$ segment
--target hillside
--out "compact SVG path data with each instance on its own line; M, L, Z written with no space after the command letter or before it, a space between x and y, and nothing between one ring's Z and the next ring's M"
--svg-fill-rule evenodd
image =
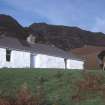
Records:
M43 37L41 38L43 39L39 38L39 42L42 42L40 41L41 39L43 44L44 40L48 42L49 43L51 43L60 48L64 50L69 50L71 49L80 47L84 45L92 45L101 46L105 46L105 34L100 32L97 32L97 33L84 30L81 29L77 27L70 27L64 26L54 25L50 25L43 23L36 23L32 24L29 28L31 28L31 31L32 29L34 35L36 35L40 37Z
M28 27L24 27L22 26L13 18L11 16L0 14L0 35L16 37L23 40L27 40L26 39L30 34L34 34L32 35L36 36L36 43L40 43L50 45L55 45L55 46L64 50L69 51L71 49L81 47L84 45L90 45L101 46L105 46L105 34L100 32L97 32L97 33L84 30L77 27L72 27L56 25L51 25L44 23L34 23Z
M0 14L0 34L6 35L9 36L16 37L21 39L25 39L28 35L28 34L24 27L21 26L15 19L10 16L2 14Z

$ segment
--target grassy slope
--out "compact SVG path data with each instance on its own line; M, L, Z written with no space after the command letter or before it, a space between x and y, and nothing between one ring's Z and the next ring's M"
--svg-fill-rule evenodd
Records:
M74 82L78 80L83 79L83 76L82 71L78 71L74 70L75 71L54 70L55 69L49 70L37 69L33 70L27 69L8 69L3 69L1 70L0 71L0 94L2 90L3 91L4 91L3 95L7 96L9 95L14 96L14 95L19 88L22 83L27 82L30 89L32 90L33 94L35 93L35 89L38 84L38 81L40 77L43 77L44 79L44 84L45 90L47 94L48 98L49 101L53 101L56 97L60 99L59 100L62 104L67 105L76 105L75 103L71 101L71 96L76 93L75 88ZM104 105L105 103L102 99L97 93L97 97L90 100L91 99L81 102L80 105ZM105 75L105 72L99 71L94 71L96 70L90 72L96 75L99 74ZM94 94L96 93L91 93Z

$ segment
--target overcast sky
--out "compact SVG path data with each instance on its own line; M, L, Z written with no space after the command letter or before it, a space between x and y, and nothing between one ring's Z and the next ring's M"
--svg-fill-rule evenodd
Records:
M75 26L88 30L96 31L100 31L105 33L105 0L0 0L0 14L7 14L12 16L16 19L17 19L20 24L24 26L27 26L35 22L38 23L38 22L42 22L51 24L62 25L71 26Z

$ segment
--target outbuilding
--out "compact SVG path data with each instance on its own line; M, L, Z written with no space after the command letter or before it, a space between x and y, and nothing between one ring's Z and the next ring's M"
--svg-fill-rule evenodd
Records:
M0 38L0 68L5 68L3 67L12 68L59 68L76 69L83 69L84 67L84 61L79 57L73 54L62 50L54 46L47 45L41 44L33 44L26 42L28 41L18 39L18 38L13 37L9 37L1 35ZM65 61L66 59L66 63Z

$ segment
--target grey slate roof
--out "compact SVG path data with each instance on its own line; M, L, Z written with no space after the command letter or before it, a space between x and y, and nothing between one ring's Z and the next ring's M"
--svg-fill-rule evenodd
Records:
M41 54L43 54L57 57L66 58L70 58L79 60L83 60L81 58L69 52L66 52L54 46L50 46L42 44L30 44L26 42L28 41L18 39L13 37L1 36L0 37L0 47L3 48L10 48L12 50L24 51L33 53L38 54L36 53Z

